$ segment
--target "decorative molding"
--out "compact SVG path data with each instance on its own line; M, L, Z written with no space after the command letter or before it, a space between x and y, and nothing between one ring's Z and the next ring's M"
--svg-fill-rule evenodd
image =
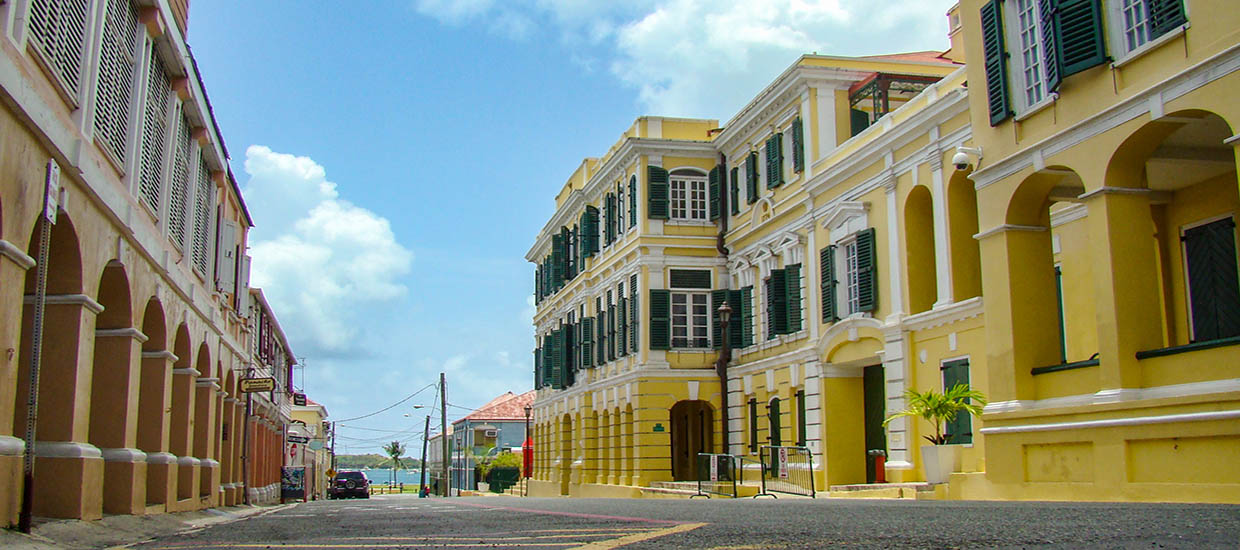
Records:
M196 369L191 367L185 368L174 368L172 372L175 375L185 375L200 376L201 372Z
M177 458L176 462L179 467L189 466L191 467L200 465L200 459L190 456L183 456Z
M200 460L200 466L203 468L209 468L207 469L215 468L219 468L220 462L214 459L209 458L205 458Z
M1078 196L1078 200L1086 200L1095 196L1112 194L1123 195L1147 195L1151 193L1151 190L1143 188L1117 187L1112 187L1105 186L1089 191Z
M1042 226L1023 225L1013 224L1003 224L978 233L972 236L976 240L981 240L990 236L1011 231L1034 232L1041 232L1048 231L1049 228Z
M177 463L177 457L171 453L167 452L157 452L153 453L148 453L146 459L147 464L161 464L168 465Z
M39 458L102 459L101 449L87 443L59 441L35 441L34 455Z
M180 358L168 350L159 350L157 351L145 351L141 354L143 359L164 359L173 362L178 361Z
M1018 400L988 403L983 412L988 415L1001 413L1095 405L1120 402L1130 402L1157 399L1198 396L1225 393L1240 392L1240 378L1141 388L1132 388L1117 390L1103 390L1096 393L1082 394L1037 400Z
M146 342L149 338L137 328L121 328L119 329L97 329L95 332L96 338L107 338L126 337L131 338L140 342Z
M88 296L81 294L60 294L58 295L46 295L44 305L78 305L97 315L103 312L105 307ZM33 304L35 296L27 294L24 298L24 304Z
M1083 219L1088 216L1088 207L1083 203L1077 203L1063 209L1051 213L1050 221L1052 228L1058 227L1077 220Z
M125 448L110 448L108 449L101 449L101 453L105 462L136 463L147 463L147 454L139 449Z
M1114 427L1126 427L1159 424L1210 421L1240 419L1240 410L1229 410L1225 411L1216 411L1137 417L1104 419L1096 420L994 427L981 428L980 432L985 435L995 435L1013 433L1036 432L1079 429L1094 429Z
M851 201L843 201L832 204L829 208L821 217L822 221L821 227L829 230L839 226L846 222L850 219L856 217L866 216L869 208L869 202Z
M8 241L0 239L0 255L12 261L19 267L24 270L28 270L38 264L36 260L19 249Z
M984 311L983 297L979 296L942 307L902 318L900 325L903 330L912 331L918 331L930 329L983 315Z
M23 440L15 437L4 435L0 435L0 456L20 456L24 454L25 444Z

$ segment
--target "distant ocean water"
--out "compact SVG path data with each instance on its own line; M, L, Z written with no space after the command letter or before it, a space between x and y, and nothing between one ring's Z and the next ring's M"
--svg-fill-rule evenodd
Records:
M389 469L364 469L362 470L370 481L374 484L387 483L393 478L393 472ZM419 482L420 472L416 469L407 470L401 469L395 470L395 482L400 483L411 484L416 486ZM429 483L429 472L427 482Z

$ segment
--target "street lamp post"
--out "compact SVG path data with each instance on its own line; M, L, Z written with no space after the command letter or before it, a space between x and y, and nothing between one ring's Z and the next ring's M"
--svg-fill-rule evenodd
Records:
M730 449L728 426L728 372L727 368L731 358L731 348L729 338L729 324L732 311L726 299L717 310L721 325L721 334L722 338L720 355L716 363L716 370L719 378L721 399L720 416L722 429L721 434L722 454L728 454Z
M528 496L528 480L531 476L533 461L533 448L532 435L530 429L530 424L532 408L528 403L524 408L525 418L525 440L523 446L523 472L524 470L523 496Z

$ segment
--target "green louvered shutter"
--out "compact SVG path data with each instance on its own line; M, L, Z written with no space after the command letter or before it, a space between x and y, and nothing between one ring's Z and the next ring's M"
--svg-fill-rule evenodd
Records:
M758 432L758 408L756 399L752 398L748 401L749 443L748 447L750 454L757 453L759 448Z
M786 333L795 333L801 330L802 326L801 287L801 264L794 264L785 266L786 306Z
M604 218L604 246L609 246L615 239L616 228L615 209L615 196L611 193L607 193L604 198L604 210L603 214Z
M711 312L710 317L712 322L711 333L711 343L713 349L722 349L722 322L719 316L718 311L722 304L727 300L728 290L711 290Z
M730 199L729 203L731 214L735 215L739 214L739 191L740 187L739 178L739 167L732 167L730 175Z
M615 308L613 304L608 304L607 310L607 329L608 333L607 340L607 345L608 349L607 354L608 360L614 360L616 357L616 329Z
M731 348L735 349L743 346L744 323L743 318L743 294L741 290L730 290L728 296L728 301L730 309L732 309L732 316L729 325L729 344Z
M754 339L753 286L748 286L741 289L741 307L740 311L743 334L740 340L742 347L747 347L753 345Z
M795 393L797 412L797 437L796 446L805 446L807 438L806 398L806 394L804 390L799 390Z
M542 298L541 285L541 267L537 265L534 274L534 292L536 305L540 303Z
M782 133L776 133L766 141L765 146L767 174L767 189L777 187L783 183L782 158Z
M639 351L639 332L638 328L639 324L639 308L638 304L639 298L639 294L637 282L638 277L636 273L630 276L629 326L630 336L629 334L631 352L636 353Z
M607 353L606 310L599 308L596 318L597 320L596 333L597 337L596 342L597 353L596 354L596 365L601 366L607 362Z
M1190 228L1184 232L1183 240L1187 267L1188 299L1191 313L1192 341L1199 342L1231 337L1240 335L1240 278L1237 274L1237 263L1235 241L1235 223L1233 217Z
M593 319L589 317L584 317L580 323L581 330L580 355L579 364L584 368L590 368L593 364L593 341L594 337L593 330Z
M1049 92L1057 91L1062 81L1063 73L1063 59L1060 44L1061 32L1059 26L1060 17L1058 8L1061 0L1036 0L1038 4L1038 10L1041 20L1041 61L1045 76L1045 89Z
M615 242L619 237L619 216L621 215L618 209L618 197L616 193L609 193L609 203L611 211L609 219L609 228L611 232L611 242Z
M670 291L663 289L651 289L648 308L650 312L649 347L653 350L670 350Z
M720 217L720 195L721 191L720 178L720 170L718 165L709 171L708 180L708 189L709 219L713 221Z
M592 256L600 250L599 236L599 209L593 206L587 206L585 210L585 220L583 224L584 235L583 240L583 246L586 250L586 257Z
M1053 12L1055 43L1055 50L1058 55L1063 78L1109 61L1105 49L1106 38L1103 28L1102 6L1100 0L1039 0L1047 4L1058 3L1058 9ZM1055 81L1055 86L1048 85L1048 90L1055 90L1059 84Z
M878 296L878 285L875 244L875 228L869 228L858 233L856 242L857 254L858 282L858 293L859 311L872 312L877 308Z
M573 335L578 328L576 324L570 324L562 328L564 343L562 351L565 377L565 386L570 387L575 384L577 367L574 356L577 351L576 346L576 340Z
M534 351L534 389L540 389L544 386L543 382L542 355L542 351L541 347L536 347Z
M804 147L803 124L801 117L797 117L792 124L792 142L793 164L794 171L799 172L804 172Z
M552 281L554 288L558 289L565 277L564 267L565 245L564 235L561 233L553 235L551 260L552 264Z
M986 86L990 125L995 126L1012 115L1007 79L1007 55L1004 42L1001 0L991 0L981 8L981 24L983 36L983 56L985 72L987 81Z
M560 330L554 330L549 336L550 344L547 351L550 356L551 368L550 372L551 380L551 384L554 389L563 389L562 359L560 355Z
M836 290L837 282L835 276L835 246L831 245L821 249L820 254L821 298L822 323L832 323L838 320L838 315L836 301Z
M617 356L622 357L626 356L628 352L628 338L627 315L628 311L627 304L627 298L622 295L618 295L617 302L617 310L616 314L617 320L616 346L617 350Z
M771 271L770 275L765 282L765 297L767 317L767 338L772 339L777 335L787 333L787 304L785 272L783 269L776 269Z
M572 234L569 228L562 226L560 231L561 243L562 241L560 258L561 266L561 272L565 281L571 280L574 275L572 268L572 259L570 255L572 239Z
M1149 39L1152 40L1174 30L1187 23L1183 0L1146 0L1147 19L1149 26Z
M745 162L747 193L747 203L752 204L756 202L758 198L758 158L756 152L750 152Z
M630 177L629 188L629 223L630 227L637 225L637 179L635 175Z
M656 166L648 166L648 219L669 219L669 179L667 170Z

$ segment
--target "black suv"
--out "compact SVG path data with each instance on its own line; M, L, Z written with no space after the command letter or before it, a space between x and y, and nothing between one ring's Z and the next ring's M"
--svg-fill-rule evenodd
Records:
M342 471L337 473L331 485L328 489L328 499L334 499L352 497L369 498L370 494L369 489L369 481L364 472L358 471Z

